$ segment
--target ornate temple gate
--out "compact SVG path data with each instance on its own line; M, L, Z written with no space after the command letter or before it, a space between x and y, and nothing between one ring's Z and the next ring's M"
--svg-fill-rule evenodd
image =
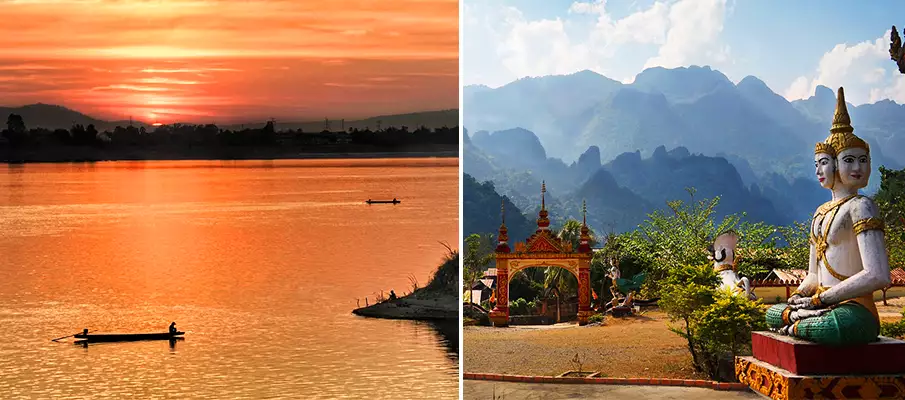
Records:
M554 235L549 228L550 223L544 202L545 183L542 187L542 205L537 222L539 229L524 242L516 243L514 253L509 247L504 215L499 231L498 242L495 253L497 274L496 293L496 304L489 317L496 327L508 326L509 318L509 299L508 295L509 277L523 269L531 267L561 267L572 273L578 280L578 317L579 325L586 325L591 312L590 307L591 290L590 285L590 264L592 257L589 232L586 222L586 207L583 203L583 219L579 248L573 251L571 242L562 240Z

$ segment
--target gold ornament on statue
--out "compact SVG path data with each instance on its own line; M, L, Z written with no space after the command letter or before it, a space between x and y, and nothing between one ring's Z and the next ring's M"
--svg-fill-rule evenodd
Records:
M863 148L869 155L870 149L867 143L853 133L854 129L851 125L851 121L845 101L843 88L839 87L837 94L837 104L830 136L826 139L825 143L831 146L834 152L830 154L840 155L844 150L851 148Z
M815 154L828 154L834 157L836 156L835 151L831 145L827 143L822 142L818 142L815 146Z

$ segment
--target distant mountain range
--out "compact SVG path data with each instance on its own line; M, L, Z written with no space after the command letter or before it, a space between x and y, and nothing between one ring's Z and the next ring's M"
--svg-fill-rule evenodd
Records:
M667 200L691 200L685 188L695 187L695 199L721 197L716 216L745 212L748 220L779 224L808 220L817 206L831 198L813 176L813 145L828 136L835 107L835 91L820 85L811 98L790 102L772 91L759 79L750 75L736 84L711 67L692 67L671 69L653 68L641 72L632 84L624 84L587 70L569 75L525 78L495 89L484 86L466 86L463 91L464 103L463 171L476 182L493 182L481 187L509 198L531 220L540 207L540 185L545 180L547 187L546 202L555 224L570 218L580 219L581 200L588 201L588 221L595 230L633 230L652 210L665 209ZM874 170L867 193L875 191L879 183L878 166L901 169L905 161L905 107L889 101L848 107L856 133L870 143ZM469 222L474 206L465 209L466 228L476 226ZM474 185L464 187L466 201L471 198ZM476 215L491 215L493 210L484 210Z
M22 116L28 128L40 127L50 129L69 129L74 124L88 125L93 124L99 131L112 130L117 126L122 126L151 127L147 122L123 120L119 121L104 121L70 109L62 106L38 103L19 107L0 107L0 123L5 128L6 117L10 114L18 114ZM413 130L421 126L432 129L458 126L458 110L442 110L372 117L367 119L346 121L336 120L329 121L331 130L335 131L341 128L348 129L352 128L363 129L368 128L375 130L380 126L381 128L406 126ZM319 132L325 129L325 121L288 122L276 121L277 130L298 129L310 132ZM268 121L256 121L244 124L217 125L222 129L236 130L245 127L261 127Z
M622 232L633 229L653 211L666 208L666 202L673 200L692 200L686 188L695 188L695 199L721 197L720 203L716 211L716 217L745 212L748 220L779 224L806 220L817 206L828 199L829 194L814 181L801 178L791 182L775 173L753 183L746 183L736 167L723 157L692 154L685 146L667 150L665 146L658 146L649 157L643 157L640 151L624 153L606 163L601 163L600 149L595 146L589 148L574 162L568 165L555 158L547 158L543 147L532 132L522 129L479 133L464 136L464 173L477 184L488 181L495 193L505 196L529 218L535 218L540 206L541 183L545 181L547 188L545 200L554 224L561 224L568 218L581 219L581 201L587 201L588 222L595 230ZM467 222L479 215L493 215L499 204L489 206L489 210L479 210L472 204L464 209L465 227L485 228L481 222ZM473 199L472 189L477 190L477 186L464 185L466 205ZM481 190L488 191L487 183ZM479 232L466 230L466 234Z
M466 86L463 91L464 126L473 131L502 131L521 128L534 132L549 156L573 161L590 146L598 146L604 163L623 153L639 151L648 156L660 145L667 148L686 147L690 152L708 155L722 154L746 160L761 173L774 172L789 176L808 176L812 163L810 156L814 143L822 140L828 135L835 106L835 91L823 86L818 87L813 97L791 102L770 90L764 82L753 76L746 77L736 85L720 72L707 67L693 67L671 69L651 68L640 73L632 84L624 84L588 70L568 75L524 78L495 89L484 86ZM874 164L897 168L905 165L905 152L892 150L905 148L905 107L888 100L849 108L855 132L872 144Z

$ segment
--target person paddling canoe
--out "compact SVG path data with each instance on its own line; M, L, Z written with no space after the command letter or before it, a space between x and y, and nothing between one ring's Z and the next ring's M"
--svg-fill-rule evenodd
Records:
M177 333L176 324L175 322L172 322L169 327L169 332L171 335L175 335Z

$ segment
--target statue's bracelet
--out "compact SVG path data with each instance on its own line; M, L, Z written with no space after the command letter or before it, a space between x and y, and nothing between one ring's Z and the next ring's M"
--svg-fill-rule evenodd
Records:
M818 294L811 297L811 304L812 306L816 306L818 307L823 305L823 303L819 297L819 294Z

